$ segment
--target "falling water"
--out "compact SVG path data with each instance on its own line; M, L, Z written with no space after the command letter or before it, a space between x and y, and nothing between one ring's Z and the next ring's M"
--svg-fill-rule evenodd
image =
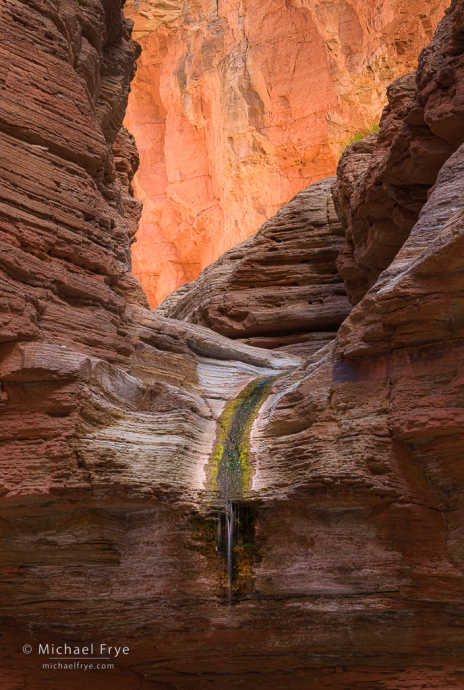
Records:
M227 542L227 564L228 586L229 598L231 595L231 590L233 578L233 548L234 526L234 514L235 508L232 502L229 502L226 507Z
M217 550L225 560L227 583L228 599L231 600L240 569L240 558L238 552L243 553L253 539L253 527L250 508L245 501L251 479L251 467L249 459L249 436L254 418L263 402L270 387L277 377L273 376L254 380L242 391L238 398L227 405L219 421L219 436L213 457L214 469L213 485L220 508L218 518Z

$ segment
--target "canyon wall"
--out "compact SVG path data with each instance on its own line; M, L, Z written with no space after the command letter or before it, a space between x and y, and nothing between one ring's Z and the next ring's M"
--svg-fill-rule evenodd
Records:
M132 137L120 127L137 50L116 0L10 1L0 9L4 72L0 72L1 205L0 450L1 603L0 685L10 690L81 690L193 690L235 688L286 690L463 690L464 558L462 524L462 486L463 222L462 127L456 114L462 82L464 0L456 0L420 64L425 66L415 92L408 83L408 104L427 88L438 97L424 120L447 122L445 142L453 139L451 155L435 176L417 220L403 246L339 328L335 341L303 359L284 351L270 351L240 342L240 323L217 310L220 327L238 324L233 340L209 328L151 311L130 269L130 243L140 208L129 187L138 160ZM280 279L287 289L294 266L295 300L288 310L327 342L335 332L342 310L327 324L327 300L335 289L347 312L350 308L335 266L337 251L350 236L349 174L353 182L353 205L359 179L376 162L376 143L370 140L347 151L334 188L343 223L337 222L329 193L334 181L318 182L269 222L260 234L210 270L212 287L199 280L200 315L231 266L266 276L266 260L277 290L266 284L263 323L283 321L277 305ZM253 528L241 554L241 582L230 597L224 594L224 564L216 537L220 518L209 476L228 406L255 381L275 379L249 431L249 486L242 499ZM129 653L114 660L115 670L60 669L38 652L38 643L82 645L128 645ZM371 232L368 253L355 232L352 249L360 248L359 272L385 258L384 242ZM308 313L297 306L301 295L309 301L305 279L312 284L323 311L318 331L316 301ZM444 63L452 69L455 91L440 92ZM390 118L385 117L378 140L386 142ZM419 148L412 145L405 152L405 167ZM259 301L251 299L252 313L259 311Z
M439 170L464 141L464 112L461 80L464 18L454 11L449 20L441 24L432 41L421 54L417 71L406 76L392 84L388 91L389 103L382 115L380 132L371 136L347 149L340 160L337 185L334 198L345 232L346 242L337 264L353 303L357 303L375 283L381 272L389 266L417 222L421 210L434 188Z
M198 279L179 288L166 298L154 311L158 314L205 326L230 338L260 347L284 350L308 356L333 340L339 327L351 310L345 287L336 267L336 261L343 247L343 229L335 212L331 191L335 178L326 178L299 193L273 217L264 224L257 234L230 250L203 271Z
M310 599L314 616L307 632L315 655L324 653L319 636L321 629L337 631L329 640L341 663L331 674L308 674L306 688L463 688L464 678L452 657L461 655L462 638L452 630L463 623L464 568L462 545L462 480L463 418L461 366L463 351L463 152L464 121L460 115L464 47L463 32L464 2L455 0L430 45L421 53L418 71L393 82L379 132L349 146L342 158L332 191L347 238L338 262L354 307L332 343L310 357L297 371L276 383L252 430L255 473L252 488L276 507L259 517L259 530L266 545L255 573L255 587L269 600L293 594L296 609ZM306 220L308 246L317 231L305 212L285 226L283 252L277 252L285 271L276 275L271 229L279 228L279 218L302 206L297 197L260 231L206 269L197 281L176 291L156 311L197 323L209 318L210 327L237 337L249 324L272 323L275 348L292 322L292 304L287 316L275 309L280 279L300 281L302 266L286 261L285 248L295 246L300 234L297 222ZM260 290L260 278L273 275L276 286L273 304ZM243 285L241 293L235 293L246 264L253 265L256 284ZM288 614L281 620L289 640L302 616ZM376 657L376 664L355 665L360 648ZM403 660L390 666L400 643ZM305 191L316 193L317 183ZM337 614L331 617L335 598Z
M228 249L256 232L265 220L309 184L334 173L340 153L353 136L364 134L376 125L385 100L385 87L399 76L415 68L420 49L428 43L450 0L352 0L306 0L295 2L198 2L159 2L155 0L129 0L124 11L135 23L134 37L143 45L125 124L136 137L142 162L135 182L136 195L145 205L134 251L134 274L139 278L153 307L177 287L196 278L201 270Z

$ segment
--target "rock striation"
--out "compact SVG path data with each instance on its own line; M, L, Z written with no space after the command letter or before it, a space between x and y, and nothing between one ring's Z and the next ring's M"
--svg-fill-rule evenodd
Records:
M420 55L418 70L393 83L388 90L389 103L382 116L380 132L347 148L340 160L335 202L346 233L346 245L338 261L339 270L344 279L352 301L355 305L376 281L380 273L388 267L408 237L414 226L443 165L463 142L464 113L461 106L460 68L463 48L461 37L464 26L462 17L453 11L447 21L442 23L430 44Z
M327 178L300 192L273 217L264 224L257 234L228 251L216 262L205 269L196 281L183 286L166 298L154 313L205 326L228 337L259 347L284 350L308 356L333 340L339 327L351 310L343 283L336 269L336 260L343 245L343 231L333 206L331 189L334 178Z
M288 513L283 531L293 529L294 540L311 536L311 555L305 570L297 556L283 576L280 568L273 571L269 593L278 596L282 582L293 576L297 592L305 575L309 587L320 594L319 605L342 585L359 592L358 606L365 607L364 633L372 623L372 636L381 627L373 622L378 614L383 621L379 657L387 653L388 640L403 638L415 650L396 679L369 679L373 687L460 687L464 681L452 658L462 643L452 632L455 622L462 619L463 567L461 544L462 480L459 458L462 452L462 380L460 369L463 348L462 319L463 191L462 162L464 129L452 109L460 102L439 93L434 103L442 102L444 117L453 118L454 132L427 148L435 134L423 124L416 126L417 140L409 139L409 157L403 156L403 170L420 173L419 161L434 151L442 154L445 145L454 150L433 179L433 166L429 162L428 197L422 204L418 219L399 252L341 326L334 345L316 363L310 362L303 377L295 375L292 387L283 382L270 399L254 432L257 471L254 488L263 491L288 491L310 504L312 529L300 531ZM375 186L368 172L382 169L386 179L395 179L399 164L395 146L402 139L391 137L389 149L385 144L392 121L388 108L376 143L374 137L348 150L339 169L338 192L349 191L349 172L358 168L360 183L354 175L352 193L342 197L346 218L362 222L361 189L374 207L375 192L380 200L387 198L386 183ZM464 47L461 42L464 3L455 0L430 46L421 54L416 94L405 78L392 86L389 93L407 92L413 106L404 108L396 132L410 132L411 113L420 93L438 91L444 63L456 74L455 93L459 93L459 69ZM369 236L353 233L354 257L371 255L371 271L376 257L386 261L385 246L370 217ZM327 687L363 687L342 664L340 681L331 678ZM327 569L327 542L333 540L334 570ZM441 118L431 105L426 118L432 125ZM372 528L372 535L357 543L354 536ZM367 266L359 261L359 274L368 283ZM284 551L274 535L273 558ZM453 614L443 597L445 590L453 603ZM387 623L381 611L397 612ZM400 621L406 611L410 617L405 628ZM412 184L404 189L404 198L415 189ZM351 282L354 297L361 285ZM363 524L360 533L354 523L360 518ZM363 603L362 591L371 593Z
M176 288L196 278L201 271L228 249L249 237L298 192L317 180L334 174L339 155L349 141L375 128L385 100L385 87L396 78L415 69L418 53L429 41L450 0L348 0L292 2L253 0L245 5L231 3L171 2L155 0L128 0L124 12L135 22L134 35L143 47L125 124L136 137L142 161L135 182L136 196L145 203L137 243L133 248L134 270L154 307Z
M2 194L0 279L1 283L1 342L5 348L17 341L53 340L57 345L78 347L84 352L122 366L135 348L135 342L127 331L124 310L126 300L146 305L145 296L132 274L128 238L135 233L138 203L132 202L133 223L126 225L123 198L112 148L123 120L130 82L139 48L130 38L125 20L115 9L117 3L90 2L72 10L63 5L55 11L40 3L35 5L13 0L1 7L3 64L0 74L1 101L0 106L1 170Z
M0 119L1 146L2 314L0 356L0 525L3 546L0 557L1 684L10 690L80 690L89 677L95 690L193 690L235 688L286 690L417 690L462 690L464 591L462 435L462 365L463 147L458 121L454 119L452 152L436 175L410 236L340 327L335 341L303 360L287 352L253 347L196 324L148 310L140 286L130 273L129 247L139 208L129 189L137 159L132 140L120 126L136 52L117 0L52 3L11 0L1 8L2 50L13 56L3 74ZM237 584L230 598L224 597L224 567L216 536L224 524L210 493L211 462L227 428L227 412L244 409L246 390L257 392L257 381L266 382L266 399L252 400L256 415L246 419L248 491L241 494L249 541L241 540ZM330 180L297 197L278 217L312 230L299 238L318 238L330 260L322 262L322 294L337 283L332 242L344 242L330 204ZM130 653L114 660L115 669L89 671L61 669L38 653L38 645L84 644L128 645ZM429 79L447 58L456 73L456 94L460 88L461 22L464 0L454 0L436 35L449 38L421 55L430 62ZM256 239L240 246L256 258L284 233L282 258L269 263L275 276L286 276L299 247L274 218ZM352 156L364 156L365 170L376 161L376 143L352 146ZM315 260L297 275L317 276ZM246 256L227 259L233 267L245 265ZM346 193L343 220L351 216ZM228 276L209 270L220 282Z

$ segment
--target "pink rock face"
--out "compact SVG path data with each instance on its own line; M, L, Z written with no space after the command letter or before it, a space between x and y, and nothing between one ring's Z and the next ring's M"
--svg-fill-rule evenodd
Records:
M368 133L377 122L385 100L385 88L392 80L414 68L421 48L428 43L450 0L335 1L327 4L309 0L305 4L251 0L245 8L225 0L216 5L190 0L182 6L148 0L128 1L124 12L135 21L134 36L144 47L131 95L125 124L136 137L142 163L135 179L136 196L145 204L134 252L134 272L142 283L153 307L174 289L196 278L201 270L228 249L256 232L265 220L307 185L334 173L340 153L354 135Z

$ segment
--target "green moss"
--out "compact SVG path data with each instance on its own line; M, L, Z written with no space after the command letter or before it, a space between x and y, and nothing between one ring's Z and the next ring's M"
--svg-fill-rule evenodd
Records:
M211 481L212 489L225 500L237 500L245 495L250 485L252 468L249 459L249 437L252 425L258 411L267 396L269 390L277 377L255 379L247 385L237 398L226 404L225 408L218 421L218 429L216 441L211 460Z
M367 128L361 131L354 133L350 139L343 143L342 149L343 151L346 147L355 142L363 139L371 134L380 130L379 123L373 123Z
M257 515L257 507L244 504L235 508L238 523L237 538L234 542L233 549L234 573L233 583L229 582L226 557L224 551L226 543L218 544L218 528L224 528L224 513L214 513L191 516L190 521L192 533L192 547L206 559L208 571L214 575L218 586L218 594L221 599L230 601L231 594L234 601L249 595L253 592L253 568L261 559L259 547L255 542L255 523Z
M221 588L223 588L222 582L224 578L224 567L222 559L218 558L217 539L217 516L210 516L206 517L198 515L191 517L190 523L192 529L193 543L196 552L200 552L205 558L207 562L209 571L215 573L218 580L221 584Z
M252 594L254 585L253 576L254 565L261 560L259 547L256 541L255 530L258 508L255 504L243 504L235 503L233 507L235 528L232 546L232 577L229 579L227 552L227 523L225 514L221 512L218 516L218 555L222 563L222 575L220 582L222 596L235 599Z
M218 421L216 439L208 469L208 482L214 495L209 510L218 512L213 516L212 512L204 519L197 518L194 527L197 540L202 544L201 548L209 563L211 569L217 571L220 594L231 603L232 599L250 594L253 590L253 566L259 559L259 550L255 543L255 523L257 506L249 502L247 495L251 484L252 466L250 455L250 434L252 425L261 406L266 399L275 380L286 374L280 374L272 377L261 377L250 382L235 399L227 403Z

